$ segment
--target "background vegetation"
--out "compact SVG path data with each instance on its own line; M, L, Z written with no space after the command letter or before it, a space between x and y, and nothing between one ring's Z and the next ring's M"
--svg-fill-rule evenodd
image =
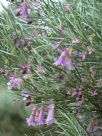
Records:
M0 59L1 77L0 79L2 84L7 84L9 81L12 75L16 70L16 76L21 78L23 82L21 86L12 89L13 93L11 97L10 91L2 92L0 100L1 102L1 119L3 120L0 125L1 127L1 133L5 133L5 129L11 135L11 131L13 135L36 136L58 136L56 135L65 136L102 136L102 125L101 121L102 117L102 81L101 77L102 71L102 53L101 55L102 47L102 37L101 39L102 31L102 7L101 9L102 4L101 0L68 0L65 2L55 2L51 0L46 1L42 0L40 2L36 1L28 1L28 5L29 13L26 17L22 16L21 11L18 10L23 2L19 0L15 0L10 6L4 13L0 15ZM31 93L31 97L32 103L40 105L42 101L49 101L49 99L53 99L56 105L55 110L55 114L56 122L50 126L28 127L25 120L31 114L25 110L21 106L22 105L20 96L23 89L27 88ZM73 52L73 56L71 57L74 67L75 68L71 70L67 69L62 66L58 66L54 65L55 60L59 57L64 48L68 48ZM21 64L30 64L31 66L26 68L26 74L21 72L22 68L18 66ZM6 104L4 98L10 99L10 109L8 106L8 101ZM37 66L42 66L39 72ZM5 70L7 70L7 74L5 76ZM19 100L16 105L16 99ZM15 99L15 95L19 96ZM12 109L13 113L9 110ZM56 48L55 50L52 48Z

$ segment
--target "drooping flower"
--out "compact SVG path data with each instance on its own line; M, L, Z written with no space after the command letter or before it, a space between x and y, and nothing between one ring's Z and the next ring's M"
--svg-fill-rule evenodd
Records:
M31 76L32 75L31 66L30 64L20 64L19 67L20 67L23 79L29 79Z
M20 86L23 80L20 78L18 77L17 79L16 75L12 75L14 76L11 76L9 82L7 83L8 87L8 89L16 88L16 87Z
M86 56L86 52L79 52L79 57L82 59L80 60L84 60Z
M21 14L21 7L19 6L17 6L14 11L14 13L16 16L20 16Z
M36 108L35 106L32 110L32 112L29 118L28 117L26 121L28 125L29 126L35 126L35 116L36 112Z
M74 68L71 57L72 55L72 51L69 49L64 49L64 50L54 64L57 66L60 65L64 66L65 68L69 70L73 70Z
M48 108L48 113L47 118L45 122L47 125L50 125L54 123L55 122L54 113L54 109L55 105L53 103L49 105Z
M28 4L25 0L22 4L21 11L22 17L27 18L29 14L28 11Z
M29 69L31 69L31 65L29 64L19 64L20 70L21 68L21 73L24 74L31 74L31 70Z
M74 92L73 92L71 96L76 98L76 101L80 101L82 97L82 92L77 90Z
M98 126L98 120L96 118L92 118L90 121L90 122L87 127L87 129L86 129L88 133L91 133L96 131L101 128Z
M40 111L38 107L37 107L35 115L35 124L38 125L37 122L39 115Z
M73 70L74 68L71 58L68 58L65 64L66 69Z
M96 96L98 94L96 93L98 92L91 90L88 92L90 96Z
M75 98L77 102L78 101L82 101L83 100L82 91L82 87L80 86L76 86L76 87L72 89L72 91L71 96Z
M45 122L44 117L44 108L43 105L40 109L40 110L37 120L37 124L40 125L44 124L44 120Z

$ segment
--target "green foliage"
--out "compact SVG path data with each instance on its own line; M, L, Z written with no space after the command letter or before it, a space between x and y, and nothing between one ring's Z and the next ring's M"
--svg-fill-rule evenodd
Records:
M102 116L102 107L101 103L102 91L101 92L102 83L97 84L97 80L101 79L102 70L102 65L101 60L102 56L101 52L102 48L101 46L102 42L101 33L102 35L102 11L101 7L102 3L100 0L66 0L72 5L72 9L69 11L65 11L64 7L63 2L55 2L51 0L45 1L41 0L41 6L37 9L32 3L32 1L29 1L30 13L28 18L32 19L32 24L29 25L26 21L19 17L15 16L12 10L8 10L0 16L0 57L1 63L0 67L2 71L5 67L10 71L10 75L15 69L18 77L23 77L23 83L21 89L14 89L18 93L24 88L28 88L33 94L32 98L34 102L38 104L43 101L47 101L51 98L53 98L55 102L56 106L56 118L57 120L55 124L49 127L45 126L41 128L37 128L37 133L36 131L34 135L43 136L58 136L56 135L65 136L87 136L89 135L86 131L87 124L89 123L89 119L94 116L100 119ZM80 60L78 57L74 57L75 69L71 71L67 70L62 67L58 66L58 67L53 64L55 60L59 55L59 53L53 50L51 46L51 43L53 40L59 44L59 47L64 47L71 48L75 51L84 52L86 56L84 60ZM84 102L82 105L77 106L75 99L68 95L71 91L76 85L82 86L82 91ZM30 78L26 79L21 75L18 64L27 63L32 64L31 68L32 74ZM45 69L45 73L39 73L36 69L37 65L42 65ZM76 118L76 114L80 112L85 115L84 121ZM74 37L81 41L76 45L71 42ZM92 96L88 95L90 90L96 91L98 95ZM7 83L9 79L2 77L1 80L2 82ZM13 11L14 10L16 5L20 1L16 1L12 6ZM63 74L64 78L62 81L59 77ZM64 30L60 29L62 24L64 26ZM87 46L91 48L87 50Z

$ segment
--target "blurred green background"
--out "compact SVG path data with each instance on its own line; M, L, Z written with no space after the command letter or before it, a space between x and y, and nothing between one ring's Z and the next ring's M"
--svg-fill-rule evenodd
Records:
M49 130L50 127L43 126L41 127L31 127L27 126L26 122L26 118L30 116L31 111L31 107L29 106L30 107L25 107L22 99L21 96L17 95L18 94L11 90L9 90L5 87L0 86L0 136L39 136L40 131L45 131Z
M15 95L15 93L14 92L3 87L0 87L0 136L21 136L25 135L26 136L26 134L25 130L27 130L27 124L26 126L25 120L26 116L27 116L24 108L23 103L20 97Z

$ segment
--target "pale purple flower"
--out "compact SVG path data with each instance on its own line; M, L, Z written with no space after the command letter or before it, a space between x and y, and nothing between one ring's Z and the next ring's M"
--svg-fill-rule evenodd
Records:
M76 101L80 101L82 98L82 92L77 90L78 91L74 91L71 96L76 98Z
M41 107L40 112L37 119L37 124L40 125L44 124L44 111L43 107Z
M79 52L79 57L82 59L80 60L84 60L86 57L86 52Z
M31 65L29 64L19 64L20 70L21 68L21 73L24 74L31 74Z
M29 8L28 10L28 4L25 0L22 4L21 11L22 17L26 17L24 18L28 17L29 13L28 12Z
M36 108L35 106L32 110L32 112L29 118L28 117L26 121L28 125L29 126L35 126L35 118L36 112Z
M87 129L86 129L88 133L91 133L96 131L100 129L100 127L98 125L98 120L96 118L92 118L90 121L90 122L87 127Z
M10 77L10 79L8 83L7 82L8 88L9 89L15 88L21 85L22 81L22 79L21 78L17 78L14 74L14 76Z
M50 104L48 107L48 113L47 118L45 123L48 125L50 125L54 123L55 122L54 113L54 109L55 105L54 104Z
M76 86L76 88L73 88L72 91L71 96L75 98L77 102L78 101L81 101L83 99L82 92L82 87L80 86Z
M66 62L65 60L65 65L66 69L73 70L74 68L71 58L67 58Z
M94 90L94 89L90 89L88 92L90 96L95 96L99 94Z
M65 49L61 54L54 64L57 66L60 65L64 66L65 68L69 70L73 70L74 68L72 61L71 56L72 55L70 50L69 49Z
M20 16L21 14L21 7L19 6L18 5L14 11L14 13L16 16Z

